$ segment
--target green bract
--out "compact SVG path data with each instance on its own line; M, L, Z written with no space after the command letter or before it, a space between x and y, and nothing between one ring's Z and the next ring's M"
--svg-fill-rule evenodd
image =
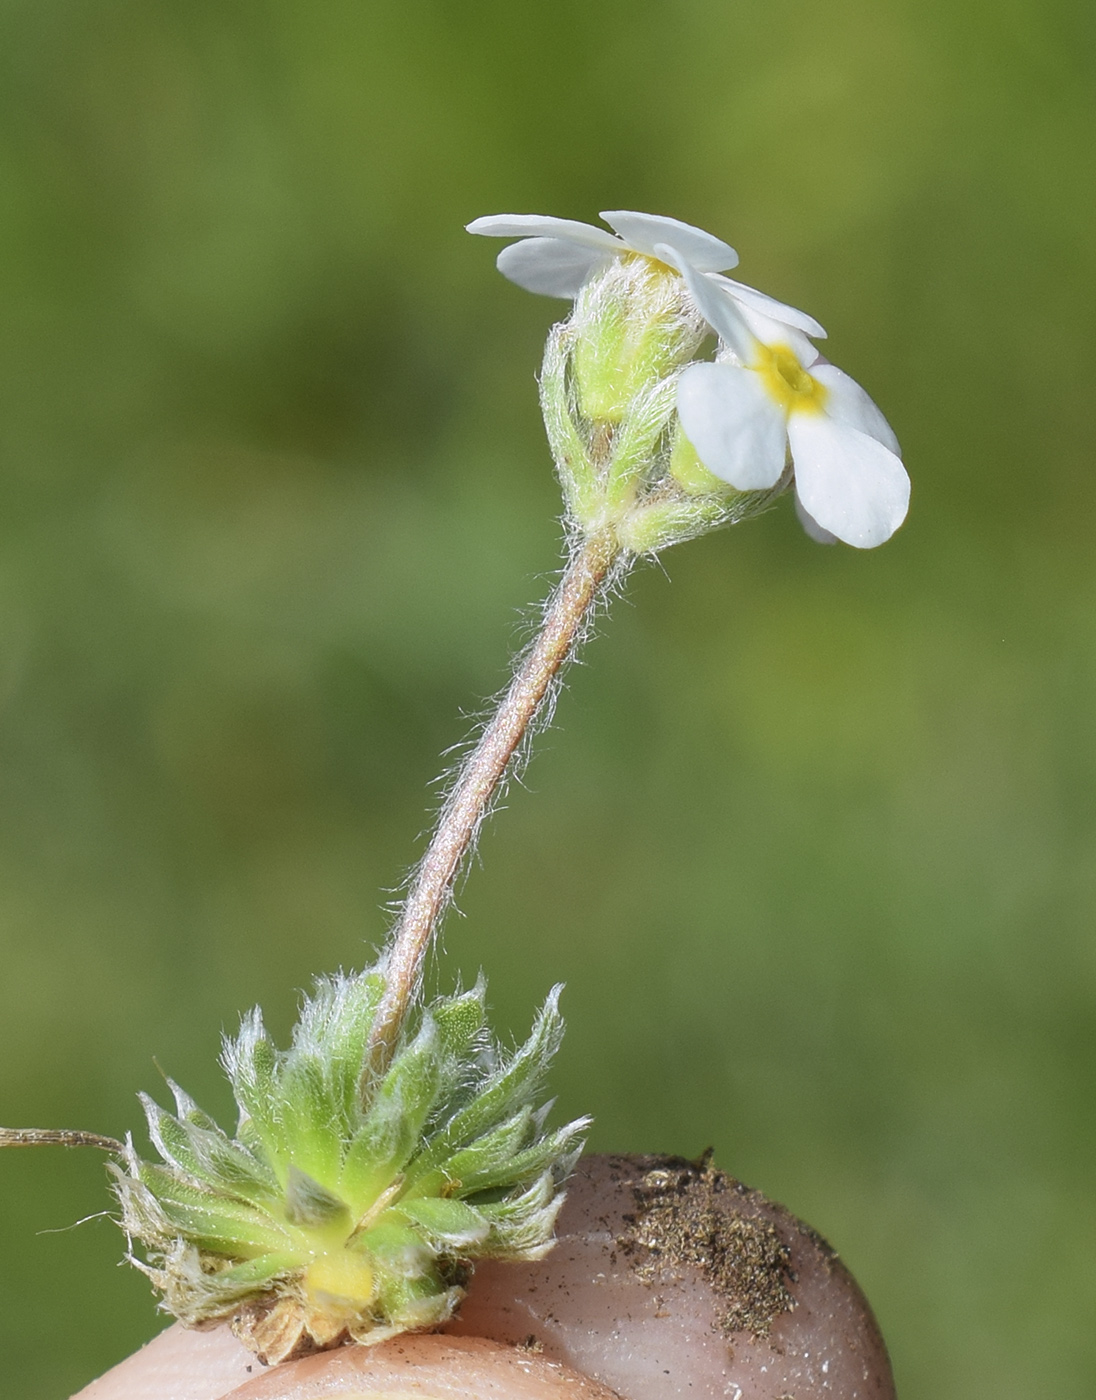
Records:
M551 993L524 1047L503 1057L486 1029L483 983L423 1009L414 1033L405 1031L387 1072L372 1080L363 1075L369 1031L386 982L380 966L358 975L323 978L303 1007L288 1051L275 1049L257 1009L245 1018L239 1035L226 1043L223 1060L241 1114L235 1137L228 1136L174 1083L175 1114L143 1097L150 1135L163 1162L143 1162L128 1141L121 1165L113 1167L124 1229L145 1248L146 1261L134 1260L163 1294L163 1308L188 1324L226 1317L244 1342L270 1362L350 1338L365 1343L446 1320L461 1297L471 1262L478 1258L531 1259L547 1252L562 1199L560 1187L581 1147L586 1118L545 1133L545 1108L534 1106L564 1029L557 1007L559 987Z
M709 331L677 271L654 259L631 255L615 259L581 286L570 317L553 328L547 344L541 378L541 407L571 521L581 535L607 534L628 554L652 554L682 540L758 514L787 487L785 478L763 491L736 490L707 470L681 432L677 404L679 382Z
M573 346L573 369L579 409L587 420L619 424L631 413L637 398L691 360L708 329L683 292L681 282L669 269L649 259L635 256L613 261L606 270L586 283L576 299L572 320L580 329Z

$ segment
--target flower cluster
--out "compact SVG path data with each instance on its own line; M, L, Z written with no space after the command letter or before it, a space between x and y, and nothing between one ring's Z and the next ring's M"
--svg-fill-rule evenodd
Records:
M590 388L602 382L581 370L582 347L603 345L611 323L610 343L621 342L620 324L632 324L631 342L641 344L652 317L653 287L673 285L678 325L695 327L692 343L680 335L672 353L629 360L619 353L612 367L619 382L628 364L640 365L629 410L651 419L651 398L672 408L657 430L684 438L671 444L669 477L692 502L687 508L656 473L652 503L677 524L668 530L633 530L634 542L661 544L764 505L774 492L793 482L800 518L814 538L868 548L886 541L905 520L910 488L897 440L879 409L860 386L821 356L811 341L827 334L812 317L724 275L739 259L727 243L677 220L628 211L602 213L614 233L575 221L538 216L507 215L479 218L467 227L475 234L521 239L501 250L497 266L510 280L533 292L576 299L568 365L553 367L551 345L544 375L558 395L578 392L577 413L586 424L587 451L600 422L612 422L618 432L629 415L601 420ZM735 510L711 510L721 482L736 493L761 493ZM714 361L694 361L691 357L707 329L719 337ZM578 439L573 432L560 462L565 484L573 477ZM561 411L546 401L546 417L559 461ZM620 309L625 282L632 285L630 309ZM691 531L684 525L691 511L699 525ZM648 420L643 444L654 448ZM575 515L589 528L581 507Z
M114 1172L125 1232L144 1246L148 1262L135 1261L163 1294L165 1309L188 1325L226 1317L246 1345L270 1362L350 1339L369 1345L401 1331L435 1325L451 1315L475 1258L539 1258L551 1246L563 1181L580 1149L584 1118L548 1133L536 1101L562 1033L555 989L524 1046L509 1058L500 1055L485 1027L484 986L438 1001L423 1012L415 1035L404 1034L386 1073L374 1078L365 1066L369 1034L385 984L383 970L324 979L305 1002L288 1051L274 1048L257 1009L245 1019L238 1037L226 1043L224 1062L241 1115L235 1137L228 1136L174 1083L175 1114L144 1098L150 1134L162 1162L141 1161L129 1141Z

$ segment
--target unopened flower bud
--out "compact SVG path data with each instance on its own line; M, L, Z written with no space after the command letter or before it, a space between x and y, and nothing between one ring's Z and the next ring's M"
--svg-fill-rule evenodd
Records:
M579 412L590 423L621 425L640 396L690 361L703 339L704 324L687 295L681 278L671 269L647 257L631 256L614 260L602 274L591 279L578 294L572 319L574 333L572 362Z

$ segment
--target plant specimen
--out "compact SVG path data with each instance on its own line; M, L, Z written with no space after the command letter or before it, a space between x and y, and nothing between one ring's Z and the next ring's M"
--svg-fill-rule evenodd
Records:
M549 335L540 382L543 414L563 494L567 558L535 639L517 660L512 680L458 772L385 950L362 973L321 977L305 1000L288 1049L274 1046L256 1009L224 1047L223 1062L240 1112L234 1132L225 1131L171 1081L172 1112L143 1096L149 1135L159 1161L145 1160L132 1145L88 1133L0 1129L0 1146L65 1143L106 1149L131 1258L159 1290L164 1309L189 1326L223 1318L260 1359L276 1362L350 1341L367 1345L446 1322L462 1300L476 1261L536 1261L547 1252L588 1119L547 1127L544 1084L563 1029L553 989L522 1048L505 1055L486 1026L484 983L423 1004L423 965L464 860L501 784L550 710L560 674L600 605L636 562L694 536L759 515L790 489L806 531L818 540L871 548L888 539L905 518L910 487L894 435L868 394L816 351L824 331L813 318L726 276L738 257L722 240L672 219L619 210L602 215L613 231L567 220L511 215L477 219L470 232L516 239L499 254L499 268L522 287L573 301L571 312ZM652 1166L640 1185L666 1220L663 1179L692 1191L707 1168Z

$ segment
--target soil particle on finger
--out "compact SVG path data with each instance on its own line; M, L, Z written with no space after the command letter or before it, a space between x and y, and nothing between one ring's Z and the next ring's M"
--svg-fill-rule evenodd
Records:
M754 1193L710 1165L706 1156L697 1162L675 1157L628 1158L635 1211L625 1217L625 1228L616 1241L638 1279L654 1286L680 1276L683 1268L698 1270L719 1300L718 1327L725 1335L746 1332L767 1338L775 1317L796 1307L788 1285L795 1282L789 1249L772 1223L750 1209Z

